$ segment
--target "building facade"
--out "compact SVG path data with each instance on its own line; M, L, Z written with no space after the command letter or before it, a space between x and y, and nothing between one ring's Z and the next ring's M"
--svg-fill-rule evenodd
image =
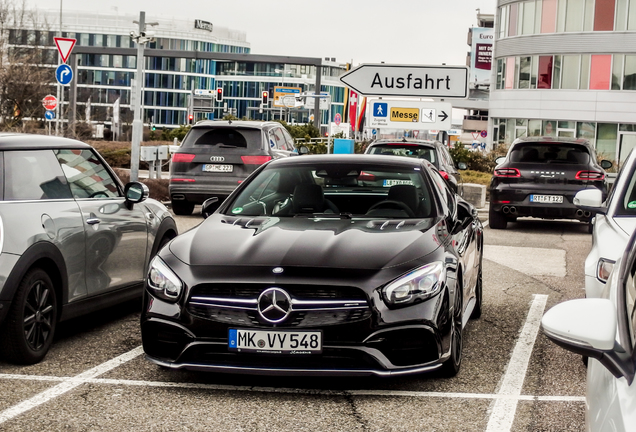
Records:
M636 145L636 0L498 0L495 36L495 48L489 109L490 119L489 131L494 146L510 144L517 137L538 135L577 137L591 140L602 157L620 163Z
M146 45L146 52L157 50L171 51L169 56L146 55L144 60L143 101L142 119L145 124L170 128L188 124L193 90L224 88L224 104L216 104L210 112L194 112L195 120L220 118L228 113L251 119L287 119L307 122L311 110L295 110L291 113L281 108L274 108L271 104L259 113L263 91L272 91L277 86L297 87L305 91L315 91L316 67L293 63L294 57L271 56L271 62L266 61L268 56L259 56L259 61L250 61L251 49L244 32L224 28L208 21L158 18L148 14L146 18L146 28L154 34L154 40ZM137 70L137 55L118 55L117 48L137 48L131 37L131 31L137 30L136 16L65 11L62 19L61 32L63 37L76 39L76 96L65 87L63 111L72 96L76 99L77 113L89 113L89 122L109 126L113 115L113 106L118 99L124 122L132 121L131 104L132 86ZM53 38L60 35L59 11L45 11L40 13L43 25L8 29L9 49L21 49L37 46L44 51L42 63L54 67L59 63ZM321 64L321 91L330 91L332 103L332 117L343 111L345 89L338 79L346 66L328 59ZM104 47L104 53L81 53L80 47ZM198 58L194 53L219 53L220 60L213 57ZM327 124L327 111L322 112L321 123ZM227 60L233 53L238 60ZM178 52L185 52L182 58Z

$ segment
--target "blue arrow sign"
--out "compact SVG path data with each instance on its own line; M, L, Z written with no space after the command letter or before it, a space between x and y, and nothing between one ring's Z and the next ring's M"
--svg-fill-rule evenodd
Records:
M72 80L73 76L73 72L70 66L66 64L62 64L57 67L56 72L56 76L57 82L63 85L68 85Z
M48 121L54 120L55 118L55 113L56 112L47 110L46 112L45 110L45 119Z

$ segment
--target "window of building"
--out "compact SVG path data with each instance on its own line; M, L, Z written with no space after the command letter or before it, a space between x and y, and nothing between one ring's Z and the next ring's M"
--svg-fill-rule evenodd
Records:
M564 32L566 23L567 5L567 0L558 0L557 5L557 17L556 19L557 23L556 28L556 32Z
M542 122L541 120L529 120L528 123L528 136L541 136L541 132Z
M636 30L636 0L630 0L628 7L627 20L627 30Z
M573 121L557 121L557 135L560 137L574 137L576 132L576 123Z
M559 55L555 55L554 58L553 68L552 87L554 89L560 89L561 87L561 67L562 57L564 56Z
M499 18L498 22L499 28L499 37L497 38L501 39L507 36L508 18L509 5L504 5L506 6L502 6L499 10Z
M589 140L595 147L596 137L596 124L593 122L577 122L576 138L583 138Z
M520 34L525 35L534 33L535 5L535 1L527 1L520 4Z
M553 60L553 56L539 56L538 75L537 89L548 89L552 88L552 78Z
M636 55L625 55L624 67L623 82L622 90L636 90ZM635 8L636 10L636 1L634 3Z
M509 72L505 74L505 88L508 89L512 89L514 85L514 75L515 57L509 57L507 58L506 59L506 70Z
M612 69L611 90L621 90L621 87L623 75L623 67L624 55L613 55Z
M609 90L610 86L610 78L612 62L612 55L591 55L590 80L589 88L595 90Z
M497 59L497 70L496 85L496 89L503 89L504 87L505 73L505 59Z
M548 136L555 137L556 135L556 123L557 122L553 121L544 120L543 123L543 128L542 135L544 136Z
M530 77L532 62L532 57L521 57L519 64L519 70L518 89L527 89L531 88L530 85Z
M516 36L517 34L518 16L518 9L519 3L511 3L510 6L509 24L508 29L508 36Z
M596 145L597 155L602 159L606 159L612 161L616 161L616 148L618 132L617 131L617 124L613 124L597 123L597 132Z
M543 0L542 5L541 33L554 33L556 30L557 1L558 0Z
M589 89L590 73L590 58L591 58L589 54L581 54L580 76L579 89Z
M561 72L561 89L578 89L579 79L580 57L579 55L562 55Z
M594 23L594 31L612 31L614 28L615 0L596 0L595 4Z

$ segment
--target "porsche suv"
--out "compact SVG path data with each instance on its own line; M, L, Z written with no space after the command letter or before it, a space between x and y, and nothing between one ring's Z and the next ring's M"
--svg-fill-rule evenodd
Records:
M173 212L178 215L192 214L195 204L200 204L212 197L217 197L219 202L223 201L250 173L267 161L291 155L294 151L294 142L292 137L279 122L231 121L205 121L195 124L184 139L178 151L173 154L170 166L170 179L169 190Z
M4 360L19 364L33 364L42 360L50 348L58 322L141 296L147 264L161 247L177 235L177 227L167 208L159 202L148 198L148 189L143 183L133 182L124 185L101 157L91 146L76 140L39 135L0 133L0 351Z
M505 229L508 222L522 216L550 219L574 219L590 223L593 215L588 211L577 208L573 202L575 194L582 190L594 188L600 190L603 198L607 195L607 183L605 169L612 167L611 161L603 160L599 165L593 145L588 140L571 138L528 137L516 140L510 147L506 156L499 159L489 186L490 194L489 224L492 229Z

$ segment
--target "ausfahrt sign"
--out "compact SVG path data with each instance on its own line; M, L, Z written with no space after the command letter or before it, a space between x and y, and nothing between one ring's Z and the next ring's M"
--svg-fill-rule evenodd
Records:
M359 93L369 96L387 96L433 98L468 98L468 66L432 66L373 64L363 64L340 77L340 81Z

